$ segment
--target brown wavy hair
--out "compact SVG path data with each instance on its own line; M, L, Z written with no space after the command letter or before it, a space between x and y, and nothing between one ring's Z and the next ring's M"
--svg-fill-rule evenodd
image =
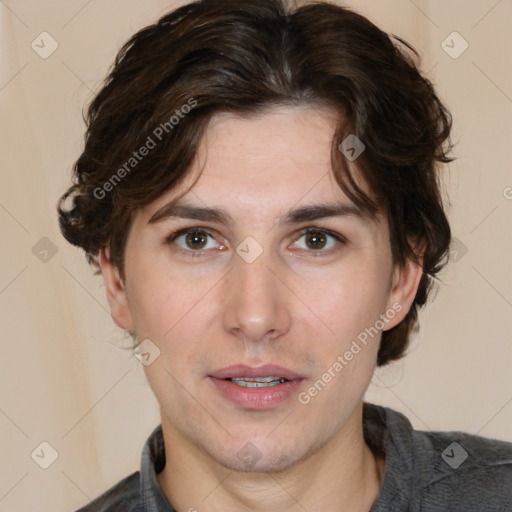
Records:
M379 366L403 356L411 332L417 328L417 309L425 304L436 275L446 263L451 231L444 210L439 177L440 164L450 162L452 117L436 93L431 82L419 70L419 54L402 39L386 34L364 17L347 8L324 2L312 2L298 7L285 0L202 0L180 7L134 35L119 52L101 89L93 99L85 117L87 127L84 150L73 167L73 184L58 202L59 227L67 240L85 251L88 262L98 268L98 254L109 246L111 259L124 279L123 260L125 244L134 212L177 185L189 171L198 143L214 113L227 112L248 116L282 105L324 105L340 115L332 145L331 160L337 183L352 201L372 215L382 212L389 222L393 261L402 266L409 258L422 264L423 274L412 306L402 323L383 333L377 362ZM349 134L354 134L365 144L365 151L356 159L357 169L372 193L363 192L338 146ZM142 158L133 161L134 152L156 138L158 126L164 137ZM417 247L425 248L421 259Z

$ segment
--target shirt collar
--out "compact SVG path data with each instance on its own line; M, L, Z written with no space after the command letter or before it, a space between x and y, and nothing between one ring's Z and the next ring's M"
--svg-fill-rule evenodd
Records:
M411 500L416 499L424 480L430 480L432 473L432 456L426 437L415 431L410 422L403 414L386 407L365 403L363 410L363 420L365 440L372 450L376 450L385 453L386 459L384 472L379 493L372 507L370 512L387 512L391 510L410 510Z
M143 449L141 463L140 493L144 512L177 512L170 504L164 494L158 481L157 476L164 468L166 459L162 429L161 424L153 430L153 431L146 442Z

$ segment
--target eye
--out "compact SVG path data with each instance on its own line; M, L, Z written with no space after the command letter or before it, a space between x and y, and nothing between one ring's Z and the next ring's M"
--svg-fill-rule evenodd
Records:
M309 228L301 233L301 235L297 240L294 245L299 246L299 249L303 249L310 252L329 253L338 246L337 245L346 243L345 237L337 233L322 229L313 229ZM299 240L304 239L304 244L299 244Z
M196 228L187 228L176 232L167 237L166 242L175 244L184 251L189 252L198 252L218 248L222 249L224 246L215 242L211 233L202 229Z

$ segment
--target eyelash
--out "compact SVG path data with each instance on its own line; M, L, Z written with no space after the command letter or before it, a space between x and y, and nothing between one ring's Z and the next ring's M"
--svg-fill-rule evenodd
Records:
M347 243L347 239L340 234L323 228L306 228L301 230L299 236L295 241L297 241L304 236L310 234L318 234L334 238L338 243L343 245ZM191 227L176 231L171 234L165 239L165 243L170 245L182 236L192 233L208 236L214 238L213 234L209 230L198 227ZM201 250L185 249L181 247L177 246L177 249L181 252L193 257L200 257L204 256L204 253L212 249ZM330 255L337 248L332 248L328 250L324 250L320 249L307 251L316 257L320 257L326 255Z

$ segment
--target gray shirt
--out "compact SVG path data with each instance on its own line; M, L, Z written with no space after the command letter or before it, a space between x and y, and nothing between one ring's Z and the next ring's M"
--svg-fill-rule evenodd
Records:
M426 432L414 430L406 417L392 409L365 403L363 415L364 434L366 442L375 453L383 453L386 458L385 469L379 494L370 512L396 512L401 511L420 512L512 512L512 443L503 442L461 432ZM161 424L152 433L146 442L142 452L141 469L122 480L95 500L76 512L176 512L164 495L156 476L165 467L165 452Z

